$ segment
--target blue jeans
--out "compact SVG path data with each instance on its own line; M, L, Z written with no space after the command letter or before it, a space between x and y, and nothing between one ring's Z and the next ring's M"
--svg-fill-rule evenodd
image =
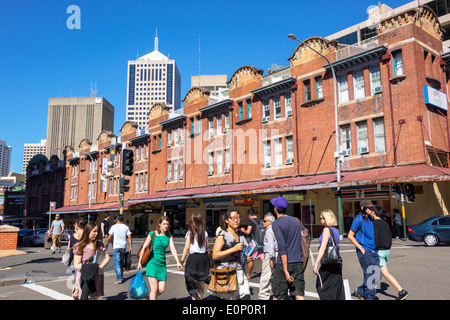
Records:
M126 249L124 248L121 248L117 249L113 249L113 253L114 267L116 275L116 280L121 281L123 281L123 268L125 252Z
M381 272L379 264L379 257L377 251L373 251L365 250L364 256L360 250L356 250L359 261L364 274L363 284L357 288L360 295L366 300L376 300L376 291L375 287L377 283L381 280Z

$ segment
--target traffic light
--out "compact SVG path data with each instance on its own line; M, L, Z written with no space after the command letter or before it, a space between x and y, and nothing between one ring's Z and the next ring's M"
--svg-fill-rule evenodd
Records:
M405 186L405 193L407 200L408 203L413 203L415 199L415 196L414 185L410 183L407 183Z
M401 196L401 187L397 184L396 184L392 186L392 197L396 199L397 201L400 200Z
M130 181L130 180L124 178L120 178L119 183L120 190L120 194L125 194L125 192L128 192L130 188L128 185Z
M133 175L134 155L134 151L131 149L126 148L122 150L122 154L121 171L123 176L131 176Z

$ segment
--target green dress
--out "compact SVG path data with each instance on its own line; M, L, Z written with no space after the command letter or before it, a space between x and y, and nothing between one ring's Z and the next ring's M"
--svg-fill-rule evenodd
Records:
M150 259L146 267L146 276L153 277L160 281L167 281L167 273L166 262L165 249L169 246L169 242L171 235L169 232L164 235L160 236L155 236L154 242L151 255L150 254ZM154 231L149 232L151 238Z

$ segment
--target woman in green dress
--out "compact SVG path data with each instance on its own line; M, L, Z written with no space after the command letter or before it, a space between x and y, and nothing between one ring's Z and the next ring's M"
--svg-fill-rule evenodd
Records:
M182 265L179 260L177 252L174 243L173 238L170 233L170 221L167 216L163 216L159 219L156 231L151 231L147 237L142 249L143 253L151 243L153 234L155 232L154 242L150 259L146 266L146 274L148 278L150 286L150 300L154 300L165 291L167 278L167 272L165 251L168 246L177 264L177 269L182 270ZM141 256L138 265L138 270L142 269L141 259L142 255Z

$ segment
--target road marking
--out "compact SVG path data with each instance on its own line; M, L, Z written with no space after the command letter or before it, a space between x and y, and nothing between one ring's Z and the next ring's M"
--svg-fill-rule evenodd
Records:
M70 296L62 294L56 291L33 283L34 284L23 284L22 286L35 291L44 295L52 298L56 300L72 300L74 299Z

